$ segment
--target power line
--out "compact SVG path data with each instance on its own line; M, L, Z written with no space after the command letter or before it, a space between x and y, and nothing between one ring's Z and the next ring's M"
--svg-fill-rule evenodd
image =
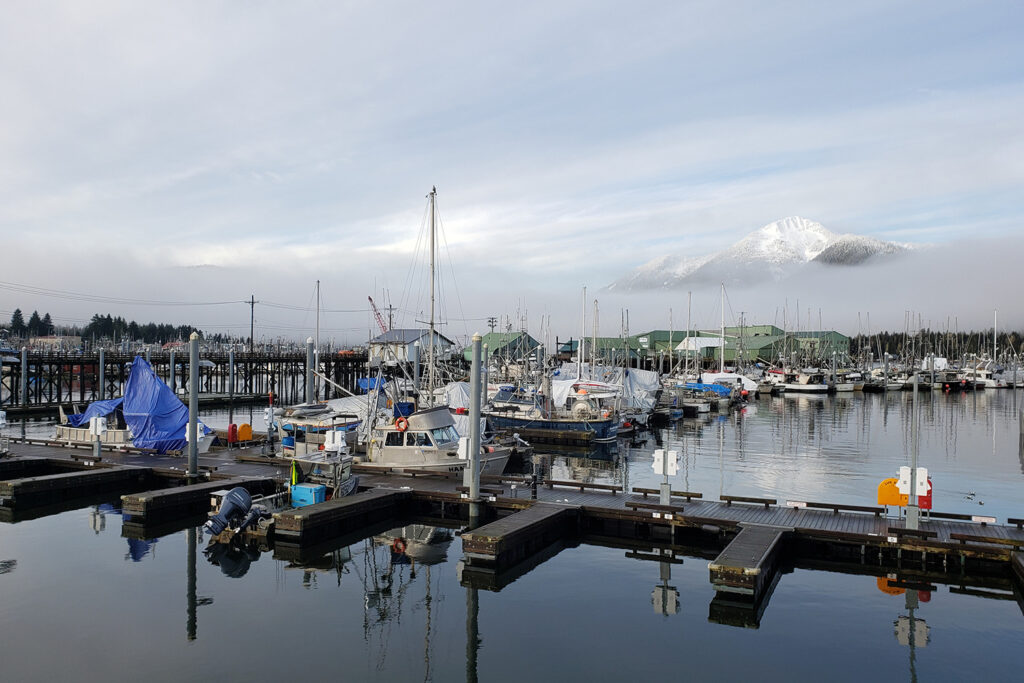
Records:
M249 302L233 301L212 301L204 302L170 301L113 297L39 287L30 285L0 281L0 289L53 298L75 301L85 301L99 303L124 304L140 304L156 306L207 306L224 305Z

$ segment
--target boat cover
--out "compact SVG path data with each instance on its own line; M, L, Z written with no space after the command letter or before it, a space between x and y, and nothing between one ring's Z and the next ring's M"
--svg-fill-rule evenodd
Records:
M148 362L139 355L133 361L122 398L94 402L81 414L68 417L68 423L77 428L83 423L87 424L90 417L108 415L120 406L127 426L131 433L133 447L152 449L161 454L171 450L184 450L187 445L185 434L189 419L189 410L163 381L157 376ZM201 435L209 434L210 430L201 421L198 426Z
M731 395L731 389L725 386L717 384L710 384L690 382L685 384L685 388L700 391L708 391L713 392L723 397L727 397Z
M73 427L80 427L83 425L87 425L92 417L104 417L113 413L123 404L123 396L115 399L95 401L88 406L84 412L70 415L67 416L67 423Z

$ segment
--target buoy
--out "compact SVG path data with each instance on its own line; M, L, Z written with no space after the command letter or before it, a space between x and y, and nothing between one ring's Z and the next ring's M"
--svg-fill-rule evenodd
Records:
M403 432L407 430L408 426L408 420L404 416L398 418L395 423L395 427L399 432Z

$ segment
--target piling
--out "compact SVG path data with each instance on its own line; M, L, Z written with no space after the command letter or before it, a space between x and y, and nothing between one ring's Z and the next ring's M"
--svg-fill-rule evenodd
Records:
M105 351L102 347L99 351L98 362L98 381L99 385L98 390L98 397L100 401L105 399Z
M314 404L314 342L311 336L306 341L306 362L305 385L305 404Z
M21 399L22 406L28 406L28 368L27 347L22 348L20 385Z
M475 525L473 519L479 515L478 505L480 489L479 464L481 445L480 433L481 393L481 348L482 336L477 333L472 336L472 361L470 383L470 441L467 465L465 469L464 483L469 489L471 527Z
M169 352L169 385L172 392L177 395L176 356L174 349Z
M919 529L919 512L917 490L918 444L918 390L919 372L915 370L913 376L912 415L912 428L911 433L912 437L911 452L911 472L909 504L906 511L906 520L907 528L914 530Z
M198 475L198 419L199 403L198 399L199 389L199 336L197 332L193 332L190 336L189 344L190 356L189 401L189 419L187 435L188 439L188 476L193 479Z

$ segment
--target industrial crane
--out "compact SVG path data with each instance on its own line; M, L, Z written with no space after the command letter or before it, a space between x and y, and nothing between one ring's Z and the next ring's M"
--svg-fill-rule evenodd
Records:
M368 296L368 300L371 306L377 322L383 334L388 332L388 327L383 316L378 308L375 303L371 296Z

